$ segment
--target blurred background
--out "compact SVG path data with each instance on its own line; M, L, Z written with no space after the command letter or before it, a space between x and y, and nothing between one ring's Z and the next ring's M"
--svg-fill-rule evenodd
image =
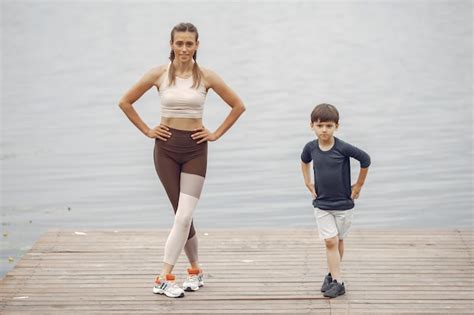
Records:
M473 228L472 39L472 1L351 1L347 2L291 1L235 1L223 3L216 1L1 1L1 8L1 258L0 276L4 275L47 229L113 229L170 228L173 220L172 208L155 172L152 156L154 141L141 134L128 120L117 105L121 96L150 68L168 62L170 31L178 22L193 22L200 32L199 64L217 72L245 103L247 110L230 131L217 142L210 143L207 179L195 216L195 228L315 228L311 197L304 185L300 169L300 153L305 144L315 138L309 127L309 115L315 105L325 102L335 105L341 113L340 127L336 136L363 149L371 155L372 163L366 183L356 204L354 228ZM204 122L208 129L215 130L231 109L211 90L205 106ZM145 122L151 126L158 125L160 101L156 89L151 89L134 105ZM353 160L352 175L356 180L359 164Z

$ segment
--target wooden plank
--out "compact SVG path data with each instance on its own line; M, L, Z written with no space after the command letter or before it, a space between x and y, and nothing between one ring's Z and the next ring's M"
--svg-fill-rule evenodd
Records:
M48 231L0 283L0 313L5 314L49 314L158 313L271 313L364 314L373 312L383 314L437 314L470 314L474 301L473 278L473 230L419 230L415 229L387 230L378 229L354 230L346 242L346 249L342 269L347 289L347 295L331 300L323 297L319 290L326 268L325 249L315 230L294 229L290 230L255 229L241 230L200 230L200 257L206 272L206 286L199 291L187 294L185 298L175 300L151 294L152 281L161 264L163 247L168 231L144 230L112 230ZM175 268L178 279L185 279L186 260L183 254ZM291 279L281 276L291 272Z

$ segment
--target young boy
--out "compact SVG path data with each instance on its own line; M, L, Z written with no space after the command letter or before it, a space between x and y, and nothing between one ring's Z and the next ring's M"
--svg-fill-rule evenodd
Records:
M370 158L367 153L335 137L334 132L339 128L339 113L333 105L327 104L320 104L315 107L311 114L311 127L318 138L306 144L301 155L301 167L306 186L312 195L319 235L320 239L324 239L326 247L327 260L329 272L325 277L321 289L325 297L333 298L345 294L345 287L341 277L340 266L344 250L344 239L347 235L352 222L353 215L354 199L358 198L366 177L370 163ZM351 187L350 170L350 160L351 156L360 162L360 172L356 183ZM314 179L314 185L311 180L310 169L310 162L313 161Z

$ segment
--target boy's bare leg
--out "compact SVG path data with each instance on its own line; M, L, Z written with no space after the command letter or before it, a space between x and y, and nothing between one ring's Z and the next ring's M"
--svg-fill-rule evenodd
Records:
M327 239L325 239L327 259L328 266L329 270L331 273L332 278L338 280L340 279L340 262L341 258L339 250L339 238L337 236Z
M344 252L344 240L341 240L340 238L339 242L338 251L339 249L340 260L342 263L342 260Z
M340 262L342 262L342 260L344 252L344 240L339 240L338 250L339 252L340 258ZM329 268L328 271L329 272L330 272Z

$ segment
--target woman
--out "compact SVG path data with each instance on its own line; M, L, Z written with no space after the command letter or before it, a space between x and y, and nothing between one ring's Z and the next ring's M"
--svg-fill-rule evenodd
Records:
M141 78L120 100L120 107L135 126L145 135L151 138L155 138L154 159L156 171L166 191L175 212L175 221L165 244L163 269L157 278L152 292L172 297L184 297L184 291L196 291L203 285L203 275L198 260L198 242L192 219L194 210L199 199L205 177L207 164L207 141L217 141L235 122L245 110L245 106L240 99L224 82L218 75L210 70L202 68L196 63L196 55L199 45L197 28L190 23L181 23L172 28L170 44L171 48L170 63L152 69ZM220 126L212 133L202 125L202 115L206 94L209 89L213 89L232 109ZM154 86L157 88L161 99L161 123L152 129L148 127L133 108L133 104L147 91ZM188 271L188 276L181 289L175 282L175 277L171 273L183 248L191 265Z

